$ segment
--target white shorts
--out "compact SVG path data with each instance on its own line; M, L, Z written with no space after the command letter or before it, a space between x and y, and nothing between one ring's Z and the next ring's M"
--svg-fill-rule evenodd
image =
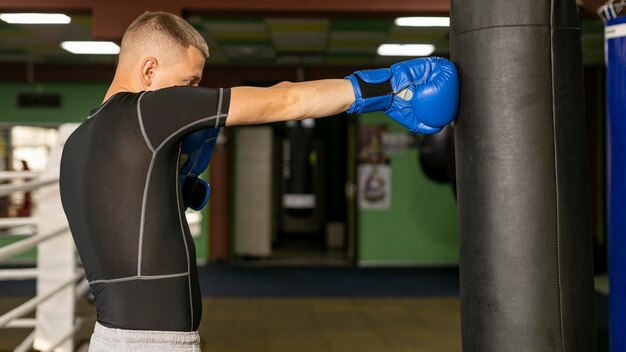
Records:
M96 322L93 334L90 341L89 352L195 352L200 352L200 337L197 331L191 332L165 331L154 331L132 330L114 329L106 327Z

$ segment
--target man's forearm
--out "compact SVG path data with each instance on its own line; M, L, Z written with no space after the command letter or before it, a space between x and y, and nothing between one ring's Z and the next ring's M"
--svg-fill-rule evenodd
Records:
M331 116L346 111L355 100L353 88L349 81L342 79L328 79L295 83L283 82L269 88L239 87L232 88L229 116L226 122L227 125L236 125L255 124Z
M293 83L284 86L286 89L294 91L298 95L297 103L290 106L294 110L290 115L296 116L300 118L316 118L336 115L349 109L350 106L355 100L353 89L349 81L342 79L327 79L321 80Z

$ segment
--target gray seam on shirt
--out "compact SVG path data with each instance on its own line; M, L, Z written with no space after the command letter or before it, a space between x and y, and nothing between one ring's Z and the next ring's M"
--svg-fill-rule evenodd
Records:
M189 271L184 273L170 274L165 275L143 276L139 275L130 277L125 277L121 278L111 279L98 280L90 281L89 284L106 283L112 283L129 281L138 280L152 280L172 278L180 277L184 276L189 275Z
M151 151L154 153L154 148L151 143L148 137L144 127L140 104L143 96L144 96L145 92L143 92L140 96L137 103L137 113L141 131L144 139Z
M179 176L178 167L180 160L180 154L182 147L182 142L179 145L178 155L175 173L176 171L176 193L177 207L180 227L184 242L187 259L187 272L190 273L190 259L189 252L184 230L181 214L180 201L180 196L179 192L180 188L179 183ZM192 278L188 277L188 283L190 303L191 321L190 325L190 329L194 328L193 327L193 303L192 296L191 279Z
M153 152L146 179L142 201L141 219L140 226L140 234L138 247L138 251L137 276L141 276L142 253L143 241L145 225L145 214L146 210L148 193L151 176L152 171L157 154Z
M217 112L217 116L220 116L221 115L221 111L223 98L223 88L219 88L219 95ZM216 120L215 128L217 128L219 125L219 117Z

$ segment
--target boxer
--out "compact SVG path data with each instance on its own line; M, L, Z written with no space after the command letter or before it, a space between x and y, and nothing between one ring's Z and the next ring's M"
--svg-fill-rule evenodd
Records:
M132 23L123 36L116 73L103 101L66 141L61 161L60 184L63 207L95 300L97 320L89 351L200 351L198 329L201 317L201 299L194 246L184 214L185 207L201 208L207 200L209 188L197 178L209 161L215 130L225 126L259 124L331 116L345 112L357 114L381 110L413 132L434 133L453 120L457 113L459 94L458 74L453 64L442 58L414 59L377 70L358 71L344 79L330 79L295 83L285 82L266 88L252 87L198 88L208 53L207 43L192 26L180 17L165 12L146 12ZM183 150L189 157L182 170L180 157ZM184 187L190 179L194 186Z

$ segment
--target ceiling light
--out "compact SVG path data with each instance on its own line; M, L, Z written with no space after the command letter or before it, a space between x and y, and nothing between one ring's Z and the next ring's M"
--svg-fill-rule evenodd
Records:
M120 50L119 46L113 42L107 41L66 41L61 43L61 47L66 50L74 54L119 54Z
M398 26L421 27L450 27L450 21L449 17L400 17L395 20L395 24Z
M64 14L40 13L4 13L0 15L0 19L8 23L15 24L67 24L71 22L71 18Z
M435 46L428 44L382 44L377 51L379 55L384 56L427 56L431 54L435 51Z

